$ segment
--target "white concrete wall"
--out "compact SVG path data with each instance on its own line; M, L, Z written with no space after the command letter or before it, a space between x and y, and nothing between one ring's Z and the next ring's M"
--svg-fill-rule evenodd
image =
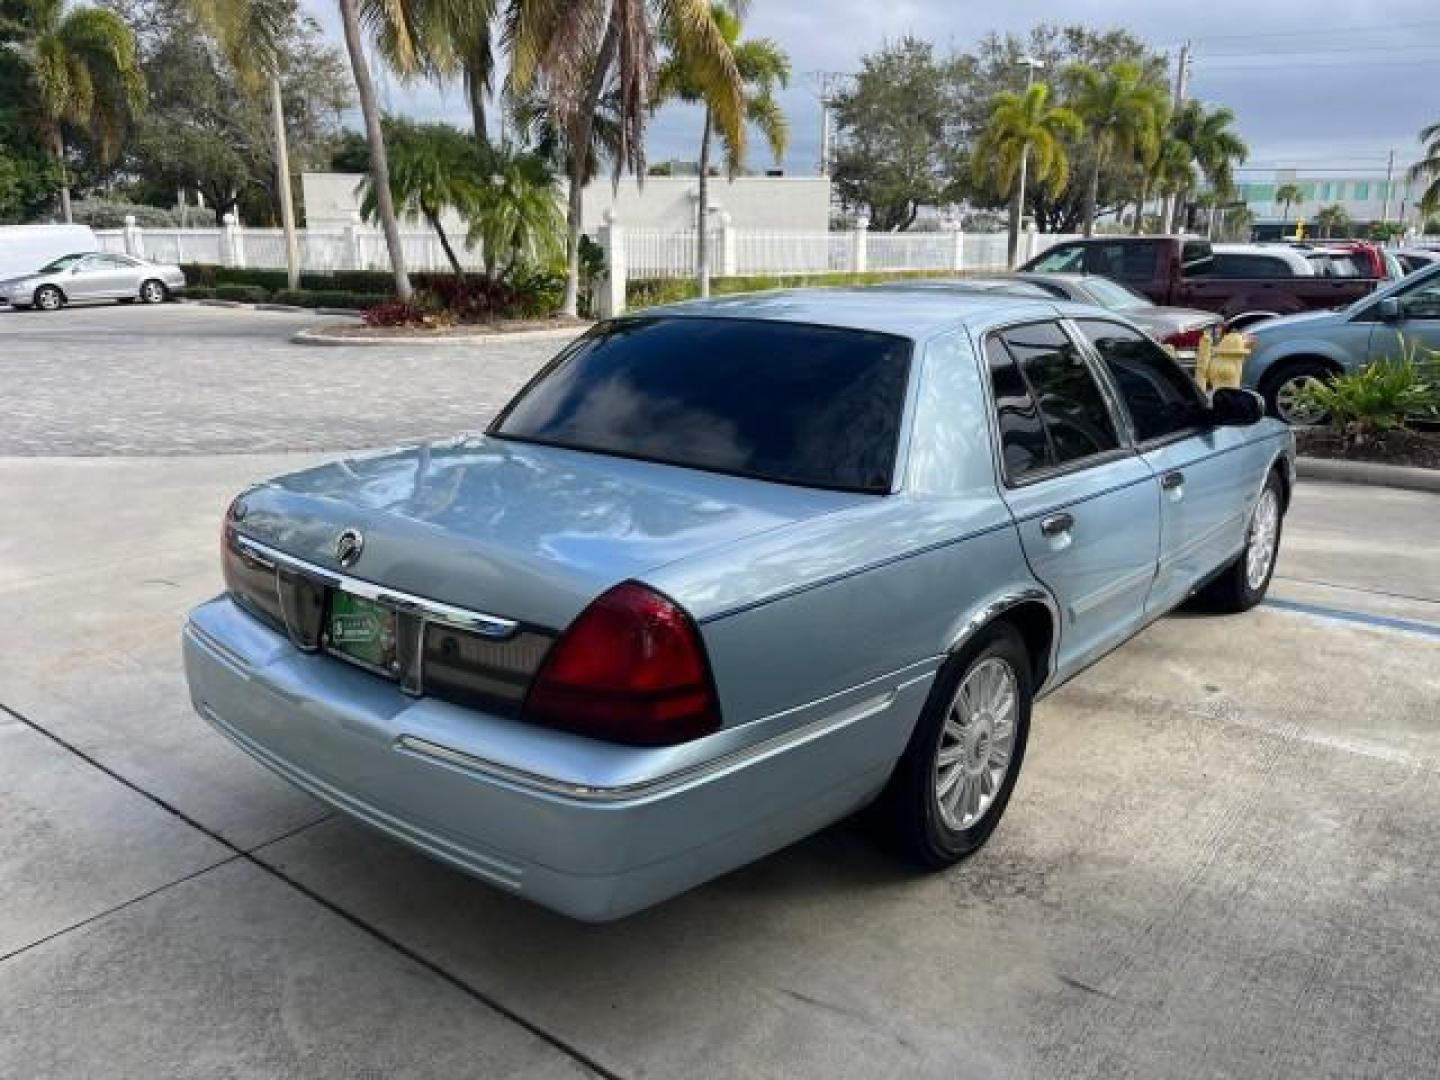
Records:
M735 228L816 231L828 230L830 209L830 181L823 177L741 177L732 182L719 177L711 179L711 204L716 212L728 212ZM646 177L642 188L627 176L616 189L607 179L586 186L582 227L589 233L598 229L606 210L613 208L625 225L646 228L693 229L698 179L694 177ZM359 174L306 173L301 176L307 227L313 230L341 230L357 216L362 196L357 192L362 178ZM451 214L444 219L447 230L463 237L464 225ZM414 227L423 227L423 222L414 221Z

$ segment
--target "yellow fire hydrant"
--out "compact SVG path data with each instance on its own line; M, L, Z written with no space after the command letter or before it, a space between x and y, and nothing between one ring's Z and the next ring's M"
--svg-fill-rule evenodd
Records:
M1244 364L1250 352L1251 344L1248 336L1241 333L1229 333L1222 338L1218 345L1212 345L1209 336L1203 337L1197 349L1196 370L1195 375L1197 383L1207 392L1220 387L1240 387Z

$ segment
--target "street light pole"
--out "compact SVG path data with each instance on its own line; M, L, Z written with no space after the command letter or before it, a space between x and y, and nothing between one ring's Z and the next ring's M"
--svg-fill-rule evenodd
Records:
M1014 269L1018 262L1019 237L1023 223L1028 164L1028 140L1022 148L1017 187L1011 211L1011 223L1008 258L1010 269ZM1026 89L1027 93L1033 85L1036 70L1045 68L1044 62L1033 56L1027 55L1020 58L1018 63L1027 68Z

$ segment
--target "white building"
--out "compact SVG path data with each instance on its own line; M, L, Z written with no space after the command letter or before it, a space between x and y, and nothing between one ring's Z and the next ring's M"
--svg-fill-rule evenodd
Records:
M763 230L827 231L830 212L830 180L825 177L745 177L735 179L711 178L710 202L713 213L728 213L735 228ZM606 211L611 209L627 227L678 230L694 228L698 193L697 177L646 177L642 186L629 176L615 186L607 179L588 184L584 194L582 226L586 232L597 230ZM306 224L313 231L340 230L357 219L361 202L360 174L304 173L302 179ZM443 220L448 230L463 236L464 228L452 214Z
M1286 208L1274 198L1280 186L1290 184L1300 188L1302 199L1288 207L1288 223L1303 219L1313 226L1317 213L1323 208L1339 204L1357 227L1385 221L1412 226L1420 225L1420 216L1416 204L1426 187L1425 183L1407 179L1408 168L1397 163L1393 175L1331 174L1320 171L1277 170L1269 179L1247 181L1237 185L1238 194L1255 217L1258 230L1263 233L1267 226L1278 228L1287 215Z

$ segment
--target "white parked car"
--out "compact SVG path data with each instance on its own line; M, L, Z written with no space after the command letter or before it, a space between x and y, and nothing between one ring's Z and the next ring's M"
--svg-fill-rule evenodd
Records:
M161 303L185 288L185 277L179 265L155 263L119 253L89 252L61 256L36 272L0 282L0 296L18 310L32 307L53 312L74 301L108 299L123 302L138 300L148 303Z

